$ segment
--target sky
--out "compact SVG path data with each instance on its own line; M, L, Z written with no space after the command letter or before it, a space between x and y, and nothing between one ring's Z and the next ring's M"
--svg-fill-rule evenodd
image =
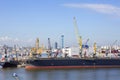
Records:
M99 45L112 45L117 39L117 44L119 44L120 42L120 0L0 0L0 44L13 45L15 44L27 46L33 46L35 43L36 38L40 38L40 45L42 45L42 44L47 46L48 43L47 40L49 37L51 40L51 44L53 47L55 42L58 42L59 46L61 46L61 35L64 35L64 46L74 46L78 45L74 28L74 24L73 17L76 17L77 25L78 25L79 35L82 36L83 42L84 45L88 38L89 40L87 44L91 45L95 42Z

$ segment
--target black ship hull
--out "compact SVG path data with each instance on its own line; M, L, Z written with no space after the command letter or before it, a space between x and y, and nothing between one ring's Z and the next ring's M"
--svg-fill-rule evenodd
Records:
M120 59L73 59L75 58L66 59L62 58L64 59L53 59L47 58L49 59L43 59L29 60L27 62L27 66L24 68L29 69L57 69L62 68L66 69L73 68L102 68L102 67L106 68L111 67L112 68L116 67L120 67Z
M18 61L7 61L5 62L0 62L0 66L3 68L6 68L17 67L18 63L19 65Z

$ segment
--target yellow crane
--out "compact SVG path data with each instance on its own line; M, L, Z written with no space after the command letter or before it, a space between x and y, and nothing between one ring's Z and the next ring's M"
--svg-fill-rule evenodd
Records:
M43 46L41 47L39 47L39 38L36 39L35 47L31 48L30 58L31 57L33 57L33 55L41 55L41 54L43 51Z
M96 53L96 49L97 49L96 45L96 41L94 44L94 53Z
M96 41L93 46L94 48L94 52L93 57L97 56L96 55L97 48L96 43Z
M83 37L79 36L79 33L77 23L75 16L73 19L74 21L74 25L76 37L79 45L80 53L81 58L82 56L82 38Z

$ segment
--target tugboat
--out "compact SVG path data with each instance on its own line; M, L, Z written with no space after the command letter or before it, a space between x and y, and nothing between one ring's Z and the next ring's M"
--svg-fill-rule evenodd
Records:
M20 63L16 60L9 60L8 56L7 55L7 48L3 48L5 49L5 54L2 58L0 62L0 66L3 68L6 68L17 67L17 65Z

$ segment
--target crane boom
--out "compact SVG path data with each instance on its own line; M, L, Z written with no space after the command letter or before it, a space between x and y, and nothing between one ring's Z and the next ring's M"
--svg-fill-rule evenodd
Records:
M94 46L94 52L96 55L97 46L96 45L96 41L93 46Z
M85 43L86 46L89 40L88 38Z
M117 42L117 41L116 39L112 45L112 48Z
M94 46L93 44L94 50L93 57L95 58L96 57L96 53L97 49L96 42L94 42Z
M79 45L79 48L82 49L82 38L83 37L79 36L79 33L77 23L75 16L73 19L74 21L74 25L76 37Z

